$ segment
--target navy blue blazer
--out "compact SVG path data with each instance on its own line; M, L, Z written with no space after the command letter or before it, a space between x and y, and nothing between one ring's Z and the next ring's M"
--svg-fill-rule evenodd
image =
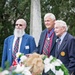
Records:
M14 35L10 35L12 36L7 37L4 42L3 52L2 59L1 67L4 68L5 67L5 63L7 60L10 64L11 67L12 63L12 48L14 37ZM22 36L22 40L20 48L20 52L26 54L32 53L35 49L36 47L36 45L33 37L27 34L23 35L25 36Z
M64 38L59 48L58 55L57 53L57 49L55 53L56 58L60 59L63 63L68 69L70 73L75 72L75 38L71 35L68 33L67 33Z
M38 53L41 54L42 54L43 47L46 36L47 32L47 29L46 29L42 31L38 45L37 50ZM50 55L56 56L55 55L55 49L56 37L55 32L53 38L52 42L52 46L50 51Z

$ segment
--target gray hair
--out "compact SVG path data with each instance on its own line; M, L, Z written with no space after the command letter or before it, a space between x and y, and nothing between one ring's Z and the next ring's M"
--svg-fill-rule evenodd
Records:
M55 24L58 23L60 23L58 25L62 27L65 27L66 31L68 30L68 27L65 21L61 20L57 20L56 19Z
M47 13L46 15L45 13L44 19L49 16L52 20L55 20L56 19L54 14L52 13Z

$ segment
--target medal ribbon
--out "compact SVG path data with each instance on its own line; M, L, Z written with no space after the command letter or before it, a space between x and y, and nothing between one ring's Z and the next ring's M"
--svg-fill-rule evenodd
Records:
M50 38L54 31L54 29L53 29L48 33L47 34L47 38Z

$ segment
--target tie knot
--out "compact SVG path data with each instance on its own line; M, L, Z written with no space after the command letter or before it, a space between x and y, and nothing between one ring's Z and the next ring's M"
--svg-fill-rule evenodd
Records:
M17 40L21 39L19 38L21 37L17 37Z
M56 42L60 42L61 40L59 37L56 41Z
M61 41L60 37L59 39L58 37L58 41Z

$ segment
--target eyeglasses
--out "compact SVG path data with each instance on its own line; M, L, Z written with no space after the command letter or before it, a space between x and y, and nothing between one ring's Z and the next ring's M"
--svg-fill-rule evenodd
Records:
M24 25L21 24L15 24L15 26L19 26L17 25L22 26Z

